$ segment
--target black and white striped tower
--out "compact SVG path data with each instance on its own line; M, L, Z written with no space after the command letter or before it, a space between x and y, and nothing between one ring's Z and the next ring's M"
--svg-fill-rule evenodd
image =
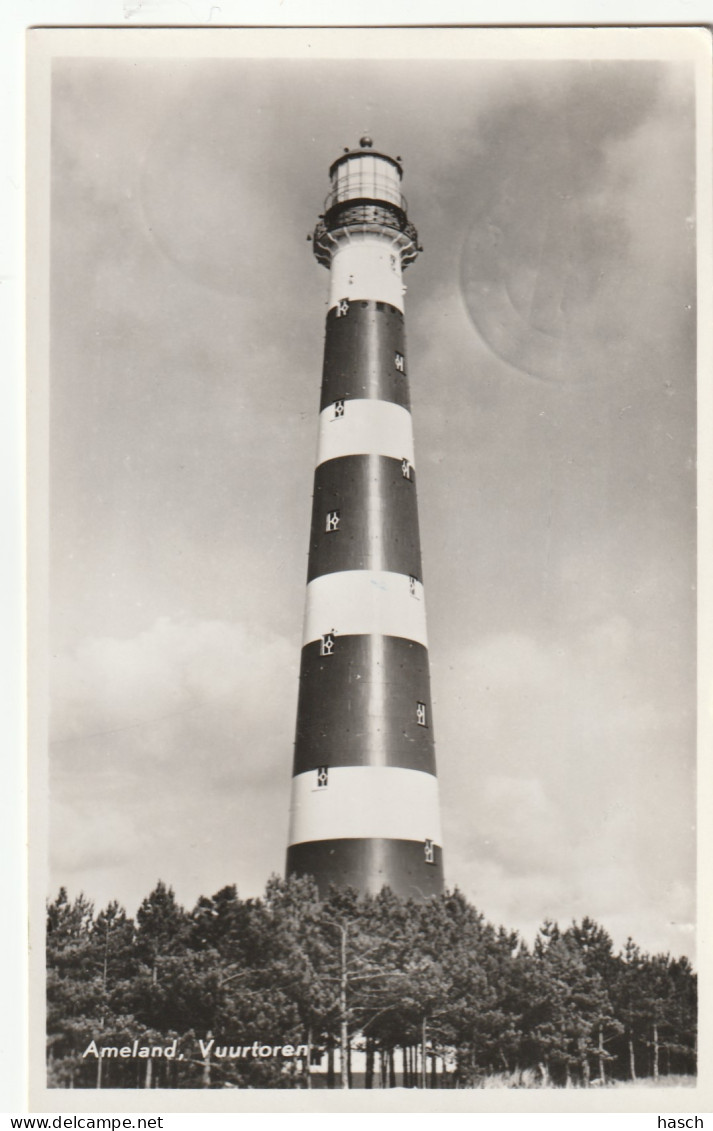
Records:
M418 236L406 213L400 160L373 151L371 138L363 137L357 150L346 151L330 167L331 191L313 237L314 255L330 272L330 280L293 775L287 873L313 874L323 894L331 883L375 894L386 884L399 895L422 899L443 890L443 869L416 493L415 466L404 333L402 270L418 256Z

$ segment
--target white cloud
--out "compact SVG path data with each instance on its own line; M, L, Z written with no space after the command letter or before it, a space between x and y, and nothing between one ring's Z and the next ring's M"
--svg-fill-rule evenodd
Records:
M83 640L73 653L61 655L54 661L53 712L55 739L62 741L72 737L91 737L91 733L130 727L172 718L193 709L217 705L241 710L249 720L275 708L290 678L295 679L295 658L290 644L283 638L240 624L186 619L178 622L162 617L149 629L129 639L104 638Z
M91 639L55 662L53 706L55 740L51 756L51 792L53 807L53 872L59 884L74 876L100 903L116 896L131 903L147 892L158 877L182 884L190 899L214 886L216 875L259 891L269 871L280 867L284 850L297 682L297 657L289 641L244 625L207 621L161 619L150 629L130 639Z
M545 642L516 632L491 636L451 656L447 673L434 669L436 733L444 816L448 882L458 884L489 917L532 934L547 915L565 921L588 914L653 950L678 944L690 952L691 937L680 938L667 921L691 922L694 848L690 816L694 782L691 761L671 774L668 757L672 743L681 742L681 723L666 706L642 695L633 664L637 654L629 621L620 614L587 625L565 642ZM674 912L669 893L678 892Z

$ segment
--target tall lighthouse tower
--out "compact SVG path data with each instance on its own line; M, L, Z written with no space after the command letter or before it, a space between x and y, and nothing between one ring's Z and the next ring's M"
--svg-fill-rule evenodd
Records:
M443 890L442 855L416 493L416 475L404 332L402 272L419 254L417 231L407 218L400 160L374 151L370 137L362 137L359 149L344 152L330 167L331 189L313 237L314 254L330 273L330 279L293 774L287 873L313 874L323 894L331 883L375 894L386 884L401 896L422 899Z

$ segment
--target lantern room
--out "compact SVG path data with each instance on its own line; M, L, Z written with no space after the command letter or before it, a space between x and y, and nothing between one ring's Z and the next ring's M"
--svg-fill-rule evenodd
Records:
M334 162L330 168L331 190L325 204L325 211L347 202L377 201L394 206L406 213L406 203L401 193L402 168L398 160L384 154L373 151L371 138L365 136L360 139L360 149L348 150Z
M359 149L346 150L330 166L331 187L322 213L312 235L314 253L319 262L329 269L334 265L337 248L343 243L368 237L382 241L380 255L384 253L383 240L389 241L389 254L398 254L402 269L414 261L420 249L417 231L408 219L406 201L401 192L402 167L399 159L373 150L371 137L365 136L360 139Z

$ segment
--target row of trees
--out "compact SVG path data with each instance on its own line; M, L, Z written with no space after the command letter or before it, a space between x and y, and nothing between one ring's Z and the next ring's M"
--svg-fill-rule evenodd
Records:
M385 890L375 898L335 890L323 901L310 878L271 879L263 898L242 900L230 886L186 912L161 882L130 919L115 901L99 913L81 896L70 902L64 889L47 909L48 1079L55 1087L266 1087L363 1086L472 1087L497 1074L528 1072L544 1086L695 1072L696 977L686 958L643 954L631 940L616 954L606 931L588 918L563 930L547 921L530 948L514 932L491 926L457 890L416 905ZM256 1055L261 1046L281 1049L288 1045L301 1055Z

